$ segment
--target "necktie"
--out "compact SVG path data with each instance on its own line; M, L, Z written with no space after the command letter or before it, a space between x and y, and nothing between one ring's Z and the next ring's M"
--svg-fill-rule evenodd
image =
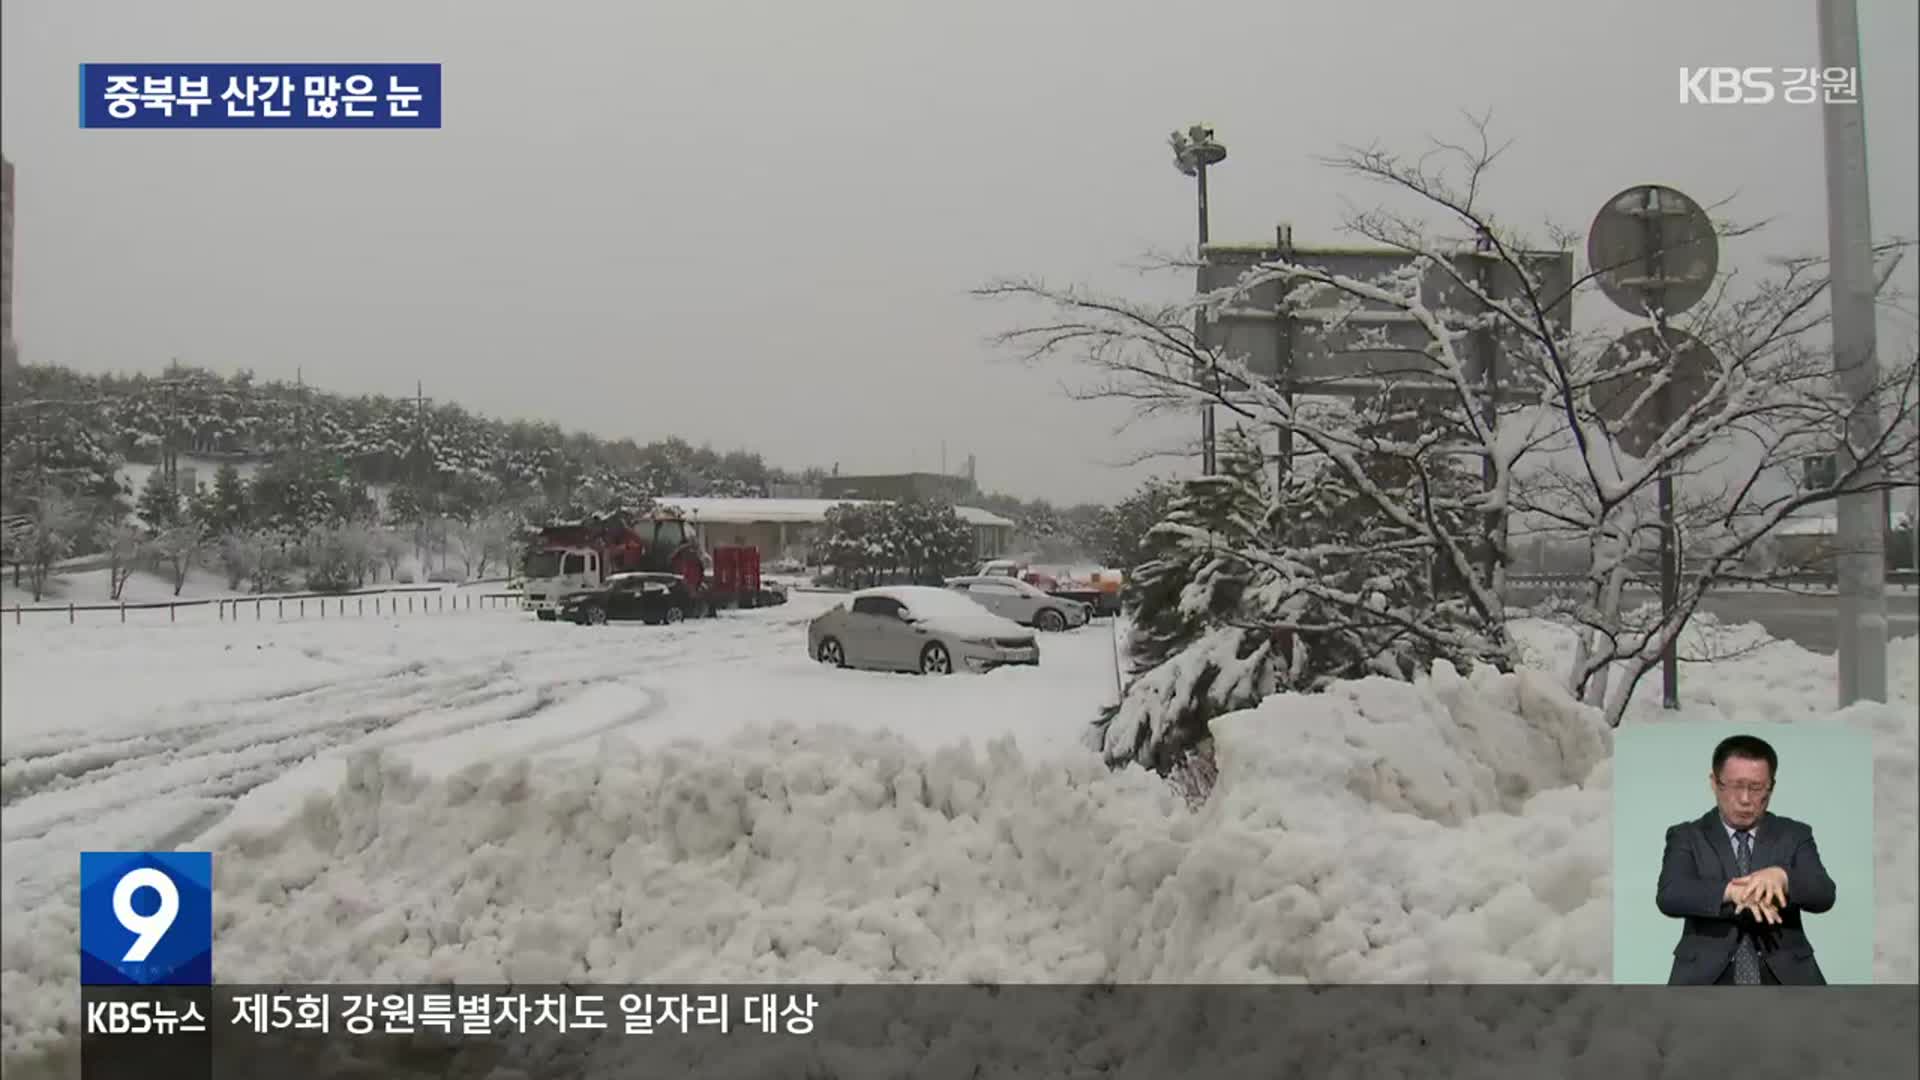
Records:
M1758 985L1762 984L1758 954L1752 938L1744 926L1738 930L1738 940L1734 956L1734 975L1736 985ZM1749 830L1738 830L1735 836L1736 871L1741 877L1751 872L1751 838Z

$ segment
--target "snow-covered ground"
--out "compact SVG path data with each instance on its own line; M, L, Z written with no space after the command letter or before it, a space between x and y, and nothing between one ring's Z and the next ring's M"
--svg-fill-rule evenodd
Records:
M79 850L182 846L216 850L216 961L221 981L1213 981L1605 981L1609 976L1609 731L1541 673L1440 675L1414 686L1369 679L1320 696L1281 698L1218 723L1222 770L1216 796L1197 813L1139 772L1109 773L1077 742L1086 721L1116 693L1109 627L1045 637L1042 667L939 680L823 669L804 656L804 620L838 598L800 592L789 605L669 628L542 625L519 613L127 626L49 623L0 633L0 813L6 917L0 935L0 1033L7 1061L72 1037L77 934L73 887ZM1833 660L1747 632L1747 655L1687 671L1685 715L1846 724L1876 735L1878 979L1916 979L1916 653L1911 638L1891 648L1896 704L1832 714ZM1560 630L1532 622L1520 629L1544 664L1570 648Z
M10 573L0 582L0 606L54 606L67 604L94 605L115 603L111 596L110 572L103 567L60 574L50 579L40 600L35 600L29 588L14 586ZM224 576L214 571L196 568L190 571L177 597L170 579L145 570L136 570L127 577L120 599L130 604L234 597L245 593L227 588Z

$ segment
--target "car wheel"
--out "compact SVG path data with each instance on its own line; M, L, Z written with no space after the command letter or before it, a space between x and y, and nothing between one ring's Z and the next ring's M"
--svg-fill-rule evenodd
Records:
M819 662L837 667L847 667L844 651L840 642L836 639L830 637L822 640L818 647L816 655Z
M685 618L684 611L678 605L670 605L665 610L663 617L664 622L668 624L673 624L681 622Z
M607 621L607 613L605 609L597 606L587 608L585 612L585 623L594 626L604 625Z
M1055 633L1060 632L1066 629L1066 621L1063 615L1057 610L1049 608L1041 610L1036 617L1035 623L1037 628L1044 632Z
M922 674L933 675L943 675L952 673L953 667L950 654L944 645L934 642L924 648L920 657L920 670Z

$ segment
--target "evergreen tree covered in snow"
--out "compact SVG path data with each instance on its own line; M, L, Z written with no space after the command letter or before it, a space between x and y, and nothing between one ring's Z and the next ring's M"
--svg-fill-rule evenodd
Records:
M290 455L275 461L255 475L251 484L253 517L261 526L298 536L370 511L370 505L363 488L351 484L338 465L315 456Z
M235 467L229 462L217 470L212 488L207 497L205 512L206 525L210 534L219 535L245 528L248 524L251 508L246 484Z
M906 499L883 504L882 517L889 539L894 568L912 583L935 584L964 569L974 550L972 530L949 504L921 499Z
M1118 705L1102 712L1089 737L1112 765L1137 762L1165 773L1203 745L1212 718L1258 704L1268 693L1321 690L1333 681L1377 675L1410 680L1443 658L1461 669L1504 658L1499 628L1482 625L1461 591L1435 570L1442 560L1414 534L1389 522L1324 463L1297 462L1282 498L1274 499L1264 456L1253 441L1232 434L1222 439L1220 475L1188 481L1174 498L1165 520L1148 533L1147 559L1130 577L1124 600L1132 621L1128 644L1131 678ZM1423 504L1465 525L1472 479L1463 460L1441 454L1409 461L1383 447L1443 421L1383 398L1366 404L1353 417L1357 432L1380 441L1382 448L1368 475L1377 486L1423 485Z
M172 526L181 519L183 511L182 499L178 490L163 469L156 468L149 473L139 495L136 511L140 519L152 533L158 533Z
M1096 556L1107 566L1124 570L1130 570L1147 560L1147 538L1154 526L1167 518L1179 489L1178 485L1164 479L1152 479L1114 506L1103 510L1091 525L1090 543Z
M897 502L847 502L828 509L825 537L818 553L837 579L850 586L868 586L899 581L934 584L964 569L973 552L972 531L951 506L922 500L904 500Z
M1257 704L1275 683L1273 640L1258 616L1253 588L1268 571L1246 555L1266 547L1273 500L1265 478L1265 458L1256 442L1231 432L1220 440L1220 473L1187 481L1170 499L1166 519L1148 531L1144 562L1131 573L1123 600L1132 620L1126 649L1132 678L1119 704L1104 711L1091 732L1095 744L1111 764L1136 761L1165 772L1203 740L1211 717Z
M670 436L643 445L631 439L602 439L547 423L493 420L431 398L338 395L312 386L258 379L244 371L228 377L175 362L158 375L85 375L49 365L8 366L0 390L7 411L0 427L0 509L9 514L27 513L32 496L44 489L70 495L92 513L92 502L123 496L115 476L122 461L162 464L182 454L248 456L278 463L302 455L335 463L347 488L405 484L416 489L417 519L445 515L469 524L506 502L544 501L555 516L582 503L643 511L651 495L765 495L772 484L799 479L744 451L720 452ZM269 484L265 497L276 519L302 518L286 503L286 485Z

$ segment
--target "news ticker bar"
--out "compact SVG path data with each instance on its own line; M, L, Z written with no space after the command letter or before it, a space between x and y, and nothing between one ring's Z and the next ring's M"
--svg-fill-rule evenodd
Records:
M1724 1072L1757 1079L1817 1057L1823 1075L1920 1076L1920 988L1910 984L1862 987L1310 986L820 984L816 985L490 986L83 986L80 1074L94 1080L312 1078L360 1075L394 1078L520 1074L529 1078L634 1075L898 1077L932 1062L955 1074L1073 1075L1109 1068L1132 1075L1400 1075L1415 1061L1425 1074L1606 1077Z
M386 987L352 989L317 987L295 991L173 986L140 988L89 986L84 1004L84 1033L89 1036L191 1036L226 1030L265 1035L353 1036L434 1034L467 1037L610 1031L633 1037L702 1031L803 1035L813 1033L818 999L816 993L716 988L671 992L654 989L552 988L537 990Z

